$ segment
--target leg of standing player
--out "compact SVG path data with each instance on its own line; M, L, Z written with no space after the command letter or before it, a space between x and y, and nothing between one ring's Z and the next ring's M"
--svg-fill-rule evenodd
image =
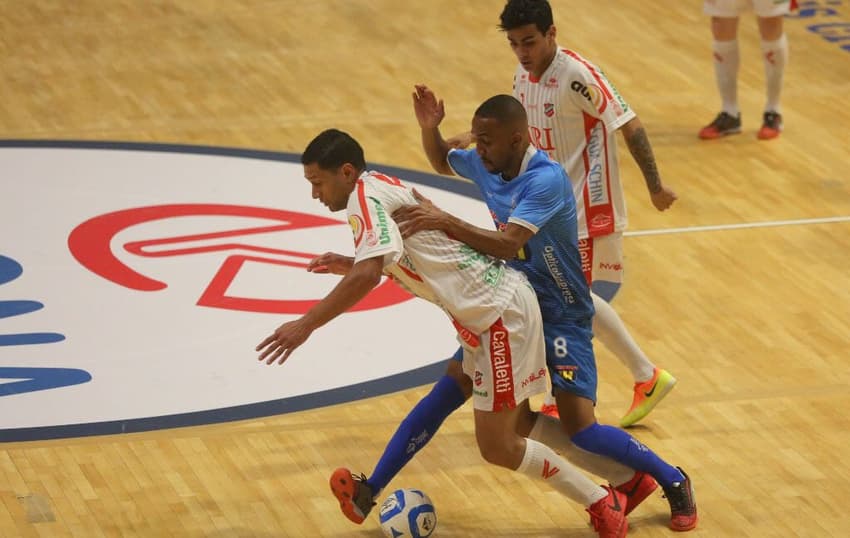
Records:
M756 3L756 9L759 32L761 40L761 48L765 71L766 99L762 125L757 135L759 139L766 140L776 138L782 130L782 119L780 103L780 95L783 83L784 71L788 61L789 51L787 39L783 29L783 18L792 8L792 1L788 0L784 2L767 2L761 1Z
M714 139L741 132L741 118L737 96L737 79L740 60L737 33L739 22L739 9L735 0L720 0L711 3L706 1L704 5L704 12L711 16L712 51L716 84L721 98L721 111L712 122L700 130L699 135L700 139Z

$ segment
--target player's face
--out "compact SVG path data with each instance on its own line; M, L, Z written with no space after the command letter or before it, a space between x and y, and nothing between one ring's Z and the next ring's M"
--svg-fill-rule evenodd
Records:
M336 169L326 170L313 163L304 165L304 176L312 184L312 198L317 199L325 205L332 211L338 211L346 208L349 197L354 187L357 177L357 172L353 165L347 163Z
M523 68L538 79L548 67L554 57L557 47L555 39L556 31L555 26L551 26L545 33L541 33L535 24L528 24L506 32L511 48Z
M483 118L475 116L472 121L472 132L476 141L476 150L486 169L491 173L502 173L514 159L521 136L511 127L503 124L492 118Z

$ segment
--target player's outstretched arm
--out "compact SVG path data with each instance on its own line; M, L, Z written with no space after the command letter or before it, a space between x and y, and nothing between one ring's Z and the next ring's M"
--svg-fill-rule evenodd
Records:
M660 211L668 209L677 198L676 193L662 183L652 149L646 132L637 116L636 116L621 127L621 131L632 156L642 172L654 206Z
M453 175L453 171L446 160L451 146L443 138L439 129L439 125L446 114L443 101L437 99L434 93L425 85L416 85L412 94L415 114L421 130L421 136L423 147L430 163L436 172L447 175Z
M254 349L260 353L258 360L270 365L276 362L283 364L295 349L305 342L316 328L320 327L349 309L366 296L380 281L383 268L383 256L378 256L357 262L329 294L299 319L281 325Z
M414 194L419 204L403 206L392 213L392 217L398 224L402 237L406 238L422 230L441 230L478 251L501 259L513 259L534 233L526 228L510 222L504 231L487 230L476 226L444 211L414 189Z

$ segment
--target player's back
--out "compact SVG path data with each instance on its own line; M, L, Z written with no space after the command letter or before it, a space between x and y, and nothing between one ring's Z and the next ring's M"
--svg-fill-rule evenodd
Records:
M358 197L357 206L367 205L371 214L369 220L373 222L373 231L366 230L366 238L362 243L387 241L396 243L392 259L385 261L384 271L412 293L437 304L446 310L452 318L465 328L480 334L496 321L512 299L516 288L524 279L522 274L509 268L505 262L479 252L439 231L422 231L402 241L397 226L391 217L393 212L403 206L418 203L409 188L396 178L371 171L361 175L352 198ZM348 209L351 216L352 201Z

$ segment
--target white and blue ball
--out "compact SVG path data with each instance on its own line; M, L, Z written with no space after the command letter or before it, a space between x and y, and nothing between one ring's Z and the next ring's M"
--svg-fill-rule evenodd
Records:
M394 490L381 505L379 515L381 527L387 537L392 538L425 538L431 536L437 524L436 512L433 504L429 497L422 491L410 488Z

